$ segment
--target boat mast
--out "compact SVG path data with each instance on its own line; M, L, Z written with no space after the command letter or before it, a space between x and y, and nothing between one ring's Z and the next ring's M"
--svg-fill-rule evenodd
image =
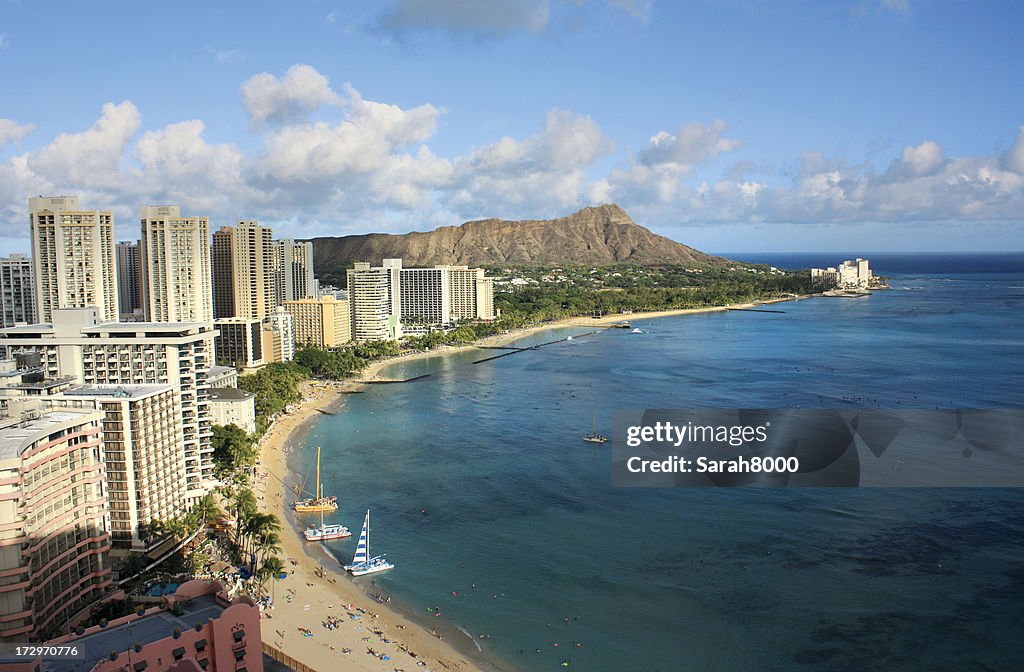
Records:
M320 457L321 449L318 445L318 453L316 471L316 491L315 498L322 498L322 487L320 481Z

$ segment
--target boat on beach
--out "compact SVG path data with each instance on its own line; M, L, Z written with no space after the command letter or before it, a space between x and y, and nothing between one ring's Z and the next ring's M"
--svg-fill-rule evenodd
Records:
M383 555L371 557L369 549L369 508L366 514L357 545L351 564L345 565L343 567L355 577L392 569L395 565L385 560Z
M324 496L322 484L320 480L320 470L321 448L317 447L317 452L316 475L314 497L297 500L293 506L294 512L303 513L321 512L325 511L332 512L338 508L336 496Z

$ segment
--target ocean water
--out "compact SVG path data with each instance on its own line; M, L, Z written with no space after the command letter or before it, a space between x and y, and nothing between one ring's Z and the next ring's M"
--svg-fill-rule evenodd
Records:
M718 313L635 321L644 334L571 328L530 336L519 345L576 335L573 340L475 365L473 361L494 353L475 350L392 366L384 374L393 378L432 374L415 383L369 386L365 393L349 396L341 413L318 421L292 456L293 471L305 474L319 444L324 450L325 481L342 503L336 519L357 530L366 508L372 508L371 551L386 553L398 568L371 579L405 611L503 669L613 672L671 670L1024 670L1024 491L1016 489L830 489L826 490L682 489L612 489L609 445L595 447L580 440L596 419L598 430L609 435L611 412L619 408L762 407L1004 408L1024 406L1024 255L974 256L946 259L903 257L871 258L876 272L892 277L892 289L861 299L813 299L779 304L784 313ZM789 264L760 256L748 259L780 266L836 263L840 255ZM355 543L350 540L327 544L333 556L347 562Z

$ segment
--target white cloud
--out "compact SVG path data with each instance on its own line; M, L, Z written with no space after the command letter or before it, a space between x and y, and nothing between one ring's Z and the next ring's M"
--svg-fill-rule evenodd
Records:
M1020 175L1024 175L1024 126L1022 126L1013 145L1002 158L1003 166L1008 170Z
M9 119L0 118L0 150L9 143L16 142L33 131L35 127L33 124L21 124Z
M881 0L882 7L887 10L905 15L910 15L911 11L909 0Z
M941 145L933 141L925 141L918 145L906 147L902 152L900 157L890 166L889 171L893 176L912 177L918 177L933 174L945 164L945 159Z
M310 112L324 105L340 105L343 101L330 87L327 78L310 65L297 64L290 67L284 77L278 78L268 73L260 73L246 80L241 87L243 101L253 124L258 126L267 123L288 123L301 120Z
M366 99L350 85L337 95L321 74L293 69L283 76L249 89L252 119L279 120L257 127L257 149L248 150L207 140L212 131L198 118L145 130L139 110L129 101L105 104L96 122L82 131L61 134L44 145L0 160L0 237L25 237L25 198L38 194L77 194L86 207L115 209L122 238L132 234L138 205L157 202L181 204L185 211L229 222L245 216L273 224L280 235L334 235L371 230L405 231L485 217L546 218L594 203L616 201L643 224L660 228L677 223L791 223L812 225L865 222L1019 222L1024 208L1024 126L1006 151L978 157L950 157L934 139L904 148L880 170L873 160L857 163L811 151L794 158L785 171L738 157L724 173L708 162L739 149L739 140L725 137L725 123L682 123L675 132L659 132L635 152L619 150L592 117L566 110L550 109L535 133L527 137L502 137L466 153L440 157L431 147L444 110L429 102L410 108ZM0 142L15 143L31 130L31 125L0 119ZM286 119L293 109L309 111L326 99L331 106L319 120Z
M725 128L725 123L721 120L717 120L707 126L697 122L692 122L682 126L674 135L663 130L653 136L638 155L639 162L648 166L656 166L666 164L673 164L684 169L713 158L723 152L733 151L741 145L739 141L722 138L721 135Z
M122 162L126 149L141 125L141 116L135 105L128 100L118 104L108 103L103 106L100 119L88 130L78 133L63 133L48 145L29 155L27 167L36 174L43 175L58 184L88 184L93 187L118 190L123 179Z
M399 0L393 8L381 17L380 26L389 32L400 33L419 31L441 31L458 35L499 36L521 31L540 33L547 28L550 15L550 0L502 0L498 2L484 2L480 0Z
M609 3L622 9L632 16L645 20L649 19L654 0L609 0Z
M219 49L209 45L205 45L205 51L213 56L215 60L221 63L236 62L240 62L246 58L245 52L235 49Z
M454 211L468 218L492 216L513 217L534 217L541 213L589 204L593 186L585 172L600 159L613 151L614 146L592 118L567 111L553 109L547 114L544 128L532 137L521 141L507 137L455 160L452 188L445 201Z

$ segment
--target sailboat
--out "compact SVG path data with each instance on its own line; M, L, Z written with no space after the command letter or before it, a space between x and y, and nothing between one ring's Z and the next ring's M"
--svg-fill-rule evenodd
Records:
M355 553L351 564L343 566L354 576L359 576L391 569L394 565L385 560L383 555L371 557L369 553L369 510L367 510Z
M351 533L346 526L339 524L325 524L324 519L324 513L322 509L320 512L320 526L310 525L304 532L304 536L307 541L316 542L351 537Z
M584 436L583 440L587 442L602 444L606 442L609 438L596 432L596 414L594 414L594 423L592 431Z
M304 513L321 511L329 511L334 512L337 508L337 496L324 497L323 492L323 487L320 481L320 462L321 450L318 446L317 453L316 478L316 488L314 497L299 500L294 503L294 511Z

